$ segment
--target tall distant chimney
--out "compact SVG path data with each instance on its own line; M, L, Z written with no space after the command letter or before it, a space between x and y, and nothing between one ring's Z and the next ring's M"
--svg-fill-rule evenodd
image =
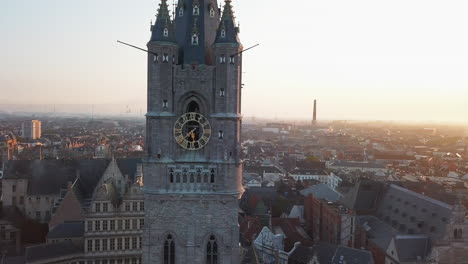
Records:
M317 122L317 100L314 100L314 105L313 114L313 118L312 125L315 126Z

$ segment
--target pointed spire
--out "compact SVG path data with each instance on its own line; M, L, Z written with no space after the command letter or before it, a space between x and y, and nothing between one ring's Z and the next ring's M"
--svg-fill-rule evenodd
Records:
M239 29L236 25L235 20L233 8L231 4L231 0L225 0L225 4L220 24L217 31L217 34L215 43L223 43L240 44L240 41L238 37Z
M161 0L156 18L155 24L151 26L152 34L151 41L176 42L175 41L175 36L173 24L171 20L170 14L167 2L167 0Z

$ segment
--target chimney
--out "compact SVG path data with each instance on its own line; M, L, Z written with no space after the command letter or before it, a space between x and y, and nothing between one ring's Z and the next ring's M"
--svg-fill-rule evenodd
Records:
M317 100L314 100L313 116L313 118L312 125L315 126L317 122Z

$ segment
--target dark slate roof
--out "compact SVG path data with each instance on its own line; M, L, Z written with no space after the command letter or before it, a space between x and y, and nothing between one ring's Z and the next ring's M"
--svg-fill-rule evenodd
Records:
M299 262L300 263L309 263L309 261L313 258L314 254L314 252L312 248L300 244L295 246L293 250L290 254L288 258L289 262L293 261L295 263Z
M84 223L82 222L66 222L60 224L56 226L48 233L47 238L50 239L71 238L76 238L83 237L84 233Z
M78 247L70 241L66 241L62 242L49 244L45 244L34 246L28 247L26 250L26 262L31 262L61 257L83 253L83 249Z
M162 0L159 6L158 13L156 17L156 23L151 27L152 31L151 41L157 41L174 43L176 42L175 37L174 26L170 17L167 2L167 0ZM169 30L167 36L164 35L164 31L165 29Z
M411 262L425 259L429 254L431 250L431 245L430 238L425 235L400 235L396 236L394 240L396 249L400 262Z
M183 64L202 64L213 65L213 55L212 46L215 40L216 34L220 19L220 9L219 11L217 0L179 0L176 10L175 22L176 36L177 43L181 48L179 56ZM192 45L191 41L194 32L197 32L199 37L199 45ZM199 2L200 11L199 15L193 15L193 7L195 2ZM215 17L210 17L209 11L212 6L215 11ZM180 8L184 8L184 12L183 16L179 16L179 12Z
M223 12L222 18L217 31L216 36L215 44L234 44L239 45L240 41L238 37L239 29L235 24L234 13L232 8L231 1L226 1ZM221 34L224 30L224 35Z
M379 198L384 190L384 185L380 182L368 180L362 180L355 186L341 199L342 203L350 209L355 210L371 210L376 209L378 202Z
M313 247L314 257L316 254L318 262L321 263L330 263L334 256L337 248L337 245L330 244L321 242L319 242Z
M351 248L340 246L339 245L333 257L331 264L340 264L344 263L349 264L374 264L372 254L368 251L367 251Z
M66 189L69 182L75 182L78 176L77 188L82 199L87 199L91 197L96 186L110 163L110 160L102 159L94 160L31 160L7 161L4 174L4 178L9 179L29 179L28 190L28 195L38 195L59 194L61 189ZM142 163L140 159L118 159L117 164L124 175L128 175L130 181L134 181L138 163Z
M318 184L307 188L300 191L301 195L305 196L312 195L316 198L319 199L324 199L330 202L335 202L339 200L342 196L342 195L329 187L325 184Z
M357 223L365 230L370 241L383 250L386 251L393 237L398 234L398 231L394 229L389 225L384 222L373 216L357 216Z
M444 237L447 224L450 220L452 213L452 206L393 184L385 192L379 205L378 216L398 230L403 233L412 234L426 234L436 240Z

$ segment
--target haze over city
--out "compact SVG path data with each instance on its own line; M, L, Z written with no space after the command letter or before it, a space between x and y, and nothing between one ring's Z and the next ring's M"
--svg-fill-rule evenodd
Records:
M326 119L431 121L467 123L468 72L468 36L463 33L468 22L466 1L372 1L368 0L348 1L299 1L293 2L257 0L253 1L235 1L237 22L240 22L241 36L245 48L260 43L259 47L245 53L243 74L243 112L245 116L311 119L313 99L319 100L319 118ZM146 54L115 43L118 39L145 48L150 33L149 18L154 18L158 2L151 0L137 1L38 1L16 0L3 2L0 9L0 31L3 37L0 43L0 90L0 109L8 111L27 108L33 111L50 112L55 104L58 111L91 112L91 105L95 105L95 112L122 113L130 109L135 114L146 111Z

